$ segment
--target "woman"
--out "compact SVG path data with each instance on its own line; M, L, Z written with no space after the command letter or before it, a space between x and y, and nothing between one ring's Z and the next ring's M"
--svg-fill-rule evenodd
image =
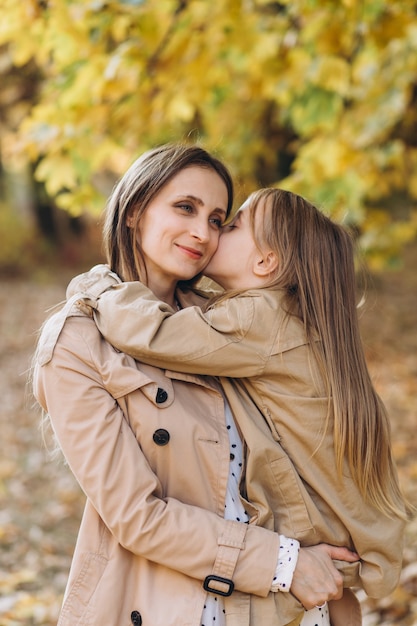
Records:
M149 289L137 282L119 284L92 303L99 328L113 345L154 365L164 365L184 372L228 376L220 379L247 445L246 483L247 497L260 513L262 524L299 539L306 546L318 541L354 546L362 561L344 567L346 586L361 586L372 597L383 597L396 586L401 568L402 540L406 509L399 487L392 457L387 414L370 381L360 338L356 309L353 247L349 234L300 196L277 189L266 189L253 194L223 232L217 251L203 272L227 291L204 311L194 306L177 312L156 299ZM275 454L262 430L266 423L275 441ZM124 323L116 326L112 321L115 314ZM258 408L257 413L248 409L251 402ZM270 511L276 513L271 526ZM262 490L254 488L262 482Z
M320 545L297 550L298 543L258 525L254 514L247 525L235 519L254 508L239 497L238 484L231 471L231 445L239 468L242 445L228 406L216 380L148 367L113 349L99 333L93 320L76 306L78 294L44 325L35 358L34 394L48 415L68 464L88 497L58 626L139 625L166 626L211 624L250 625L299 624L304 614L301 604L310 609L342 594L342 579L331 559L354 561L359 557L345 548ZM233 190L230 175L221 163L197 147L165 146L149 152L136 161L116 187L108 203L105 228L108 262L124 280L143 280L170 308L202 301L192 291L193 284L217 248L220 228L232 208ZM288 586L295 598L289 602L280 599L289 597Z

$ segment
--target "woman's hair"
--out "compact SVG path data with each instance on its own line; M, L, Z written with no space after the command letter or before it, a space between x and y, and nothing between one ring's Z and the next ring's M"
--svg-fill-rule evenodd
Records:
M251 227L256 245L260 248L274 251L278 258L278 269L267 284L285 290L285 307L288 313L300 317L312 350L322 372L334 415L334 440L337 468L340 473L346 458L354 480L363 496L385 514L404 516L404 501L399 488L391 452L389 420L384 406L373 386L367 366L360 335L356 298L356 282L353 238L343 226L334 222L309 202L295 193L269 187L253 193L248 200Z
M210 169L217 173L223 181L227 189L228 197L227 216L230 212L233 204L233 182L228 169L216 158L200 147L183 144L166 144L146 152L133 163L116 185L107 203L103 233L103 242L108 264L124 281L140 280L147 284L146 269L136 235L139 222L149 204L168 182L180 172L186 168L194 166ZM182 287L191 286L198 280L198 276L191 280L182 282ZM129 227L127 223L128 216L134 218L134 228Z

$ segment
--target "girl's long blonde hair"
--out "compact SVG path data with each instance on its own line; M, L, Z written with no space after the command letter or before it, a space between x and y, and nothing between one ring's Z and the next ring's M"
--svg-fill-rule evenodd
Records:
M268 284L284 290L286 294L285 306L288 314L297 316L302 322L312 350L322 372L334 417L334 441L337 469L341 473L345 458L353 478L363 496L385 514L405 516L404 499L400 491L391 451L390 426L386 410L372 383L366 362L360 334L356 300L356 281L353 238L343 226L334 222L309 202L297 194L275 188L267 188L253 193L248 200L251 226L255 242L260 248L274 251L278 257L278 268ZM313 340L318 334L320 342Z

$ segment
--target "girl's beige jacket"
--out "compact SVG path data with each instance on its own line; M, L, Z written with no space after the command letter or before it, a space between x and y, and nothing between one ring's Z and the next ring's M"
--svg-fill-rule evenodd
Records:
M189 306L193 296L183 297L183 310L175 313L168 305L156 299L150 290L139 282L123 283L103 265L98 267L69 287L74 290L95 285L91 301L96 322L104 336L121 350L155 366L169 367L184 372L218 376L247 446L244 487L256 523L300 540L302 546L323 542L355 548L361 558L360 564L339 564L344 573L346 587L361 586L370 597L383 597L391 592L398 583L401 568L404 528L403 519L386 517L364 500L353 481L346 465L342 479L337 475L333 442L332 422L325 432L328 401L319 371L312 357L301 323L294 317L287 318L280 304L281 292L276 289L252 290L226 300L205 313L197 306Z

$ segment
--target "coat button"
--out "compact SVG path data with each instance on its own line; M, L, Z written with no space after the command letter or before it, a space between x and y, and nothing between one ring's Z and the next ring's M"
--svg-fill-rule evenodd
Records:
M140 613L138 611L134 610L131 614L131 621L134 626L141 626L142 622L142 618Z
M156 399L156 403L160 404L166 402L166 401L168 398L168 394L164 389L160 388L158 388L157 391L155 401Z
M168 443L170 439L170 435L168 431L165 429L160 428L156 430L153 435L153 440L156 444L160 446L164 446Z

